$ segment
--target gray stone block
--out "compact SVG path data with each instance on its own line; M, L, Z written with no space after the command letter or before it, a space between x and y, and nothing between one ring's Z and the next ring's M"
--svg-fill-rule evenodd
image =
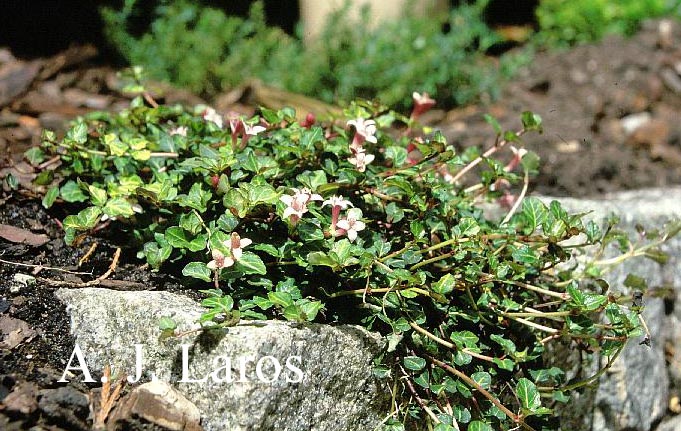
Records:
M359 327L312 324L296 324L279 321L244 321L217 334L194 334L177 339L159 341L158 321L161 316L174 317L181 331L196 328L202 308L192 300L176 294L156 291L128 292L96 288L62 289L56 292L57 297L66 304L71 317L73 335L93 373L110 361L118 371L135 376L135 344L142 344L145 377L151 378L152 373L160 380L169 382L198 407L202 414L202 425L207 430L292 430L349 431L373 429L383 418L389 407L389 390L372 376L372 362L382 347L382 338ZM194 382L225 366L215 376L225 381L228 372L232 374L232 382L209 379L204 382ZM305 374L301 382L293 369L286 366L287 357L300 357L290 363ZM255 358L244 366L242 376L240 359Z

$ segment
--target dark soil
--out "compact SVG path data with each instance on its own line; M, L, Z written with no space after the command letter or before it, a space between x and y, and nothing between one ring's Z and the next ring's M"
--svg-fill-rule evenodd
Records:
M675 22L671 40L667 43L660 34L659 21L648 23L636 37L626 40L619 37L610 37L596 45L581 46L566 52L537 55L532 63L517 80L506 87L500 101L490 106L473 106L448 112L438 124L449 140L463 147L471 145L488 146L495 142L494 130L481 118L485 112L495 116L506 130L517 130L521 127L520 112L528 110L539 114L543 119L544 131L543 135L529 134L522 137L526 147L541 157L540 175L533 180L531 190L548 195L577 197L596 196L606 192L681 184L681 71L681 30ZM643 115L648 120L635 130L628 133L625 127L627 120Z
M676 26L670 44L661 39L658 22L651 23L634 39L610 38L597 45L585 46L557 54L539 54L522 76L505 89L501 101L490 106L475 106L430 114L430 123L443 131L449 140L461 147L472 145L492 146L496 137L481 115L491 112L506 129L519 129L521 111L532 110L544 118L545 133L524 138L527 147L538 153L542 160L541 174L532 181L532 190L546 194L582 197L620 190L681 184L681 78L681 34ZM15 341L10 348L0 347L0 429L25 429L34 425L55 430L87 429L90 411L82 406L93 388L75 382L66 386L57 383L73 349L66 312L53 295L54 287L44 282L25 286L14 279L17 273L55 280L89 281L108 270L117 244L114 238L87 239L76 248L65 246L58 221L64 214L46 212L35 198L13 196L6 189L0 199L0 223L48 235L49 241L37 247L0 239L0 344L10 338L6 332L14 332ZM63 129L65 121L96 109L121 109L130 99L118 90L114 69L88 63L92 56L79 51L40 60L25 61L15 60L9 51L0 49L0 183L4 168L19 166L25 148L39 143L41 128ZM119 264L103 286L121 289L169 289L196 296L196 292L184 287L181 280L167 274L152 273L136 259L134 251L126 248ZM201 100L184 92L166 89L159 101L197 103ZM625 126L635 114L645 114L645 120L636 130L627 131ZM99 247L86 263L77 265L94 240ZM52 270L47 267L92 274L79 275ZM16 328L21 328L20 341L16 342Z

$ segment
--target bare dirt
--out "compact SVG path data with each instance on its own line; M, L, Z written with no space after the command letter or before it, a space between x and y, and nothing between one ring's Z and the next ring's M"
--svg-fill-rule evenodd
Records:
M518 129L520 113L529 109L544 117L544 134L525 138L525 144L542 158L541 174L531 184L531 190L545 194L584 197L620 190L681 184L681 33L677 24L669 35L654 21L630 41L614 37L600 43L553 54L538 54L530 67L505 88L500 103L430 113L430 124L442 130L449 140L461 148L471 145L491 146L495 139L493 131L481 117L485 112L496 116L506 129ZM92 425L90 406L95 388L76 383L65 385L57 383L73 348L66 311L53 297L54 286L43 282L24 284L16 274L76 282L91 280L107 270L117 244L110 238L89 239L75 249L64 245L59 221L65 215L55 210L46 212L34 196L11 196L6 186L0 197L0 225L9 225L36 235L45 235L45 243L28 245L0 235L0 419L0 429L88 429ZM42 128L64 130L65 121L93 110L118 110L127 104L130 97L121 92L114 69L88 62L97 54L87 49L71 50L51 58L27 61L14 58L9 51L0 49L0 169L20 166L23 150L39 143ZM196 294L171 275L150 273L136 258L133 250L125 249L116 270L104 285L112 288L181 290L190 295ZM166 89L163 101L194 104L202 101L185 92ZM99 246L87 262L78 263L95 240Z

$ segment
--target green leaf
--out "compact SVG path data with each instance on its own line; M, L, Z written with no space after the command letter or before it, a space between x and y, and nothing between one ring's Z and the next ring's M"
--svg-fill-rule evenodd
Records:
M524 129L528 131L536 131L540 133L542 132L542 120L540 116L536 114L529 111L526 111L522 113L521 119Z
M484 389L489 389L491 385L491 377L489 373L485 372L478 372L471 374L471 376L470 377Z
M254 296L250 301L251 302L256 306L262 309L263 310L267 310L271 308L274 304L268 299L264 298L260 296Z
M504 360L497 358L493 358L493 362L501 369L509 371L513 371L515 366L515 364L511 359L507 358L503 359Z
M201 262L190 262L183 268L182 273L184 276L196 278L204 281L208 282L212 281L212 274L211 270L207 267L205 263Z
M292 305L286 306L283 311L283 315L286 320L292 321L301 322L305 320L301 315L301 311L297 305L293 304Z
M231 188L223 197L223 205L229 210L237 214L239 218L243 218L247 213L249 209L248 204L248 198L241 189Z
M122 216L127 217L132 216L134 213L132 205L129 201L122 197L118 197L109 199L103 209L104 213L112 217Z
M433 291L442 295L446 295L450 293L454 290L456 283L456 279L451 273L447 273L438 280L432 287Z
M155 270L159 268L161 264L169 258L172 251L172 247L167 244L161 245L157 242L147 242L143 247L143 254L150 266Z
M390 146L385 149L385 155L386 159L393 161L393 167L400 167L406 162L408 154L407 150L405 148L398 146Z
M647 289L647 283L645 279L634 274L628 273L623 283L625 286L634 289L643 290L643 291Z
M420 371L425 367L426 363L425 359L417 356L405 356L403 359L403 363L405 368L413 371Z
M194 183L190 189L188 194L184 195L178 195L177 198L178 203L183 206L195 209L201 213L205 212L207 209L206 205L210 200L212 196L211 192L203 189L200 183Z
M566 290L570 296L574 304L579 307L584 307L585 303L585 296L584 294L575 283L571 283L567 286Z
M480 232L480 228L476 220L470 217L462 217L458 224L454 229L454 235L457 237L467 237L474 236Z
M102 213L101 209L97 207L89 207L80 211L77 216L81 224L84 229L91 229L96 225L99 220Z
M534 250L529 246L524 244L519 247L515 248L512 253L513 259L517 262L528 266L532 266L538 262L539 258Z
M249 189L248 194L248 198L252 206L259 204L274 204L279 200L279 195L270 184L266 184L264 185L257 185Z
M65 139L74 141L79 144L83 144L87 142L87 136L88 128L85 122L79 120L72 128L68 130L66 134Z
M322 170L317 170L315 171L306 171L301 174L297 175L296 179L302 184L306 187L315 192L319 187L328 183L326 173Z
M281 307L288 307L294 305L292 297L289 293L285 292L268 292L268 298L270 302Z
M50 170L43 170L34 178L32 182L37 185L47 185L51 184L54 178L54 171ZM8 185L12 186L11 182L12 180L17 181L12 177L10 180L9 176L6 181L8 181ZM16 187L19 183L14 183ZM15 187L12 188L15 189Z
M281 255L278 249L272 245L270 244L257 244L253 246L253 249L260 251L262 251L274 257L281 257Z
M165 316L164 316L159 319L159 328L163 331L168 330L173 331L177 328L177 324L172 318Z
M56 199L59 195L59 188L57 187L51 187L46 193L42 200L42 205L44 208L49 209L54 203Z
M520 378L516 386L516 392L519 399L523 408L532 412L538 409L541 405L541 401L539 393L534 383L528 379L524 378Z
M471 421L469 425L468 426L468 431L494 431L492 427L486 423L481 421L475 420L476 421Z
M129 149L128 145L121 141L115 133L110 133L103 136L102 142L112 156L121 157L126 155Z
M396 223L400 221L404 218L405 214L404 210L398 206L395 202L390 202L385 209L388 223Z
M479 340L478 336L470 331L466 330L464 331L458 331L450 333L450 339L456 344L459 349L464 348L476 348Z
M523 200L522 207L522 212L529 226L525 232L529 234L535 231L538 226L542 225L546 218L548 213L548 210L544 203L539 199L535 197L527 197Z
M70 180L60 187L60 194L63 200L69 203L78 202L84 202L88 200L88 197L83 192L78 184L74 180Z
M239 223L239 219L230 212L223 214L221 214L217 221L217 224L219 228L227 232L231 232L235 230Z
M301 299L296 304L300 310L303 314L307 321L313 321L316 317L319 311L324 308L324 304L320 301L311 301L307 299Z
M180 227L194 235L198 234L202 229L202 223L200 217L193 211L186 214L182 214L180 217L179 224ZM226 231L230 231L233 229L226 229Z
M314 149L314 145L315 143L323 140L324 136L324 132L322 128L318 126L314 126L308 130L304 130L301 137L300 142L300 146L305 150L310 151ZM316 190L316 188L312 188L312 190Z
M27 160L32 166L36 166L43 162L45 158L45 155L41 148L37 147L33 147L24 152L24 156Z
M583 303L584 309L587 311L594 311L601 307L608 302L607 296L603 295L585 293Z
M213 309L218 310L223 313L230 312L234 306L234 302L231 296L227 295L223 296L214 296L203 299L201 303L202 306Z
M107 198L107 193L104 189L97 187L93 185L88 185L88 191L90 195L92 204L98 206L102 206L106 204Z
M496 334L491 334L490 339L494 341L501 346L506 354L511 354L511 355L516 353L516 347L514 342L507 339L500 335Z
M184 229L178 226L173 226L168 228L165 232L165 238L171 246L182 249L183 248L187 248L189 244Z
M8 173L5 178L5 183L9 186L11 190L17 190L19 186L19 182L15 176L10 173Z
M591 243L593 243L601 239L601 232L599 226L594 222L590 220L589 222L588 220L586 227L585 232L587 236L587 240Z
M256 274L265 275L267 272L266 267L264 263L260 257L254 253L245 251L242 255L241 258L237 261L236 266L237 268L246 274Z
M337 241L333 244L332 249L329 255L338 265L342 267L350 264L349 260L351 256L351 251L353 247L349 240L345 239L341 239L343 240Z
M309 265L336 267L337 265L335 261L325 253L320 251L312 252L307 255L306 260Z

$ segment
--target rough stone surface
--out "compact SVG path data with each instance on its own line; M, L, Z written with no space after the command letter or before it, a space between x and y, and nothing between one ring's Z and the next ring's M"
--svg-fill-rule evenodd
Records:
M202 416L202 426L207 430L362 430L375 428L389 408L389 390L374 379L372 372L372 361L382 347L380 337L357 327L310 324L295 324L278 321L257 322L245 321L214 336L193 334L182 338L159 341L158 321L161 316L170 316L177 322L179 331L194 329L202 308L192 300L169 292L147 291L128 292L94 288L69 290L61 289L55 295L67 305L72 321L72 332L92 371L102 370L105 362L113 362L114 368L135 376L135 344L143 344L145 377L150 378L152 373L160 380L170 382L200 409ZM187 379L200 379L224 365L226 358L231 358L231 373L235 382L183 382L183 352L181 344L187 345ZM240 360L249 357L261 362L261 374L267 381L276 377L274 359L281 365L282 371L279 378L270 383L261 382L257 375L254 361L246 364L243 382L240 373ZM286 366L287 357L300 356L300 362L291 362L304 372L304 380L299 383L289 383L286 379L296 380L298 376ZM218 377L225 377L223 368Z
M681 416L676 416L663 421L654 431L676 431L681 430Z
M651 334L651 347L641 346L634 339L628 344L610 370L600 380L598 390L576 394L564 413L563 430L615 431L619 430L648 431L666 414L669 396L669 379L665 361L665 342L671 335L669 329L673 316L662 298L647 293L644 298L645 308L643 314ZM640 224L649 229L656 228L673 218L681 218L681 189L643 190L632 192L623 192L607 196L601 200L559 199L570 212L594 211L588 216L597 221L602 220L614 212L620 219L622 228L636 234L635 225ZM616 267L604 277L614 292L624 292L623 281L630 272L646 279L650 290L676 287L676 296L681 298L681 237L677 236L663 246L662 250L668 253L670 258L666 266L642 257L633 258ZM594 369L595 363L587 364L587 369ZM602 366L607 358L597 358ZM675 300L677 309L681 309L681 302ZM681 311L675 312L681 316Z

